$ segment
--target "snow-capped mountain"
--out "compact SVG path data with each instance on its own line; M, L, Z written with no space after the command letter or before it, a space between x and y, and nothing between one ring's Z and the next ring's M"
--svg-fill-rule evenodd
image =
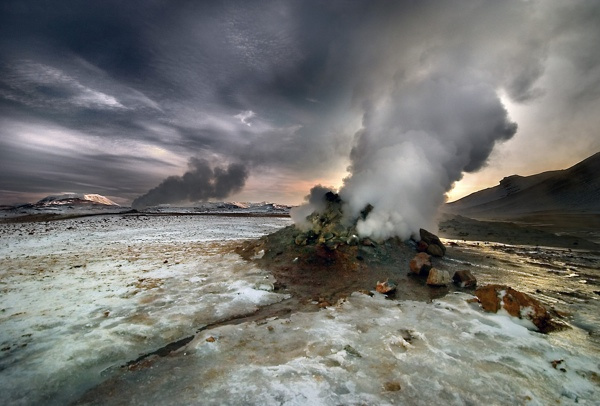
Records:
M95 205L118 206L118 204L106 197L98 194L85 194L67 193L65 194L48 196L42 199L35 204L37 206L48 206L71 205Z

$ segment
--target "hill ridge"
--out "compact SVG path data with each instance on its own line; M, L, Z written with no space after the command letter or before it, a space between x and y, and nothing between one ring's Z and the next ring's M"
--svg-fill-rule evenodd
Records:
M471 194L454 202L446 204L444 211L476 218L507 217L550 211L563 212L600 212L600 152L591 156L567 169L548 171L528 176L513 175L503 178L498 185Z

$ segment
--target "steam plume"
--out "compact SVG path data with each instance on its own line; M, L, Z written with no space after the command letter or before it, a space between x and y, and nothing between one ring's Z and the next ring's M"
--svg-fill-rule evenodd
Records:
M137 209L168 203L175 203L185 201L203 201L211 198L222 199L240 190L244 185L248 176L247 168L240 164L230 164L226 169L219 167L212 168L207 161L196 158L191 158L188 165L190 169L182 176L171 176L162 181L159 185L133 201L132 206Z
M380 239L395 236L406 238L416 234L420 227L435 229L434 221L437 210L444 201L444 195L462 176L463 172L476 171L484 165L496 142L508 139L516 133L517 126L508 119L507 113L493 87L486 83L474 83L458 76L451 79L432 76L416 82L397 84L385 100L373 107L366 108L363 117L363 127L355 136L355 146L351 153L351 174L346 180L339 194L347 204L345 212L355 218L368 203L375 207L365 220L358 220L357 231L364 236L370 236Z
M339 193L345 203L344 214L351 221L358 219L361 211L369 204L373 206L366 218L358 220L357 230L359 234L380 239L396 236L405 239L418 234L419 228L436 229L436 215L448 192L464 173L477 171L484 166L496 143L510 139L517 132L517 124L511 121L499 95L501 91L515 102L525 102L539 96L540 91L534 87L544 70L545 50L543 36L531 31L525 23L533 5L522 2L479 2L477 7L470 7L471 2L459 2L465 13L455 11L456 4L429 7L427 2L405 3L390 13L390 20L378 14L375 24L369 25L370 38L385 38L378 48L371 43L361 43L360 52L353 52L352 101L356 112L362 116L362 125L355 134L350 159L349 173ZM517 31L506 30L506 26L493 24L499 13L507 20L524 21ZM499 47L495 40L500 36L508 46ZM519 40L524 34L531 40L526 42Z

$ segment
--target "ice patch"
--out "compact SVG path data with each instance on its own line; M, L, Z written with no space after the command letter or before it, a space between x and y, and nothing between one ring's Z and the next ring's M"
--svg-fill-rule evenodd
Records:
M514 322L514 318L485 313L476 306L466 302L470 295L454 294L431 303L387 300L378 294L373 297L355 293L346 300L315 313L296 313L287 318L273 318L266 321L223 326L203 332L175 357L159 364L137 377L135 388L130 385L111 387L119 393L119 397L102 399L103 404L129 403L194 404L215 405L219 404L304 405L374 404L381 405L406 404L416 405L515 404L539 405L554 404L595 404L600 395L597 379L599 372L597 359L547 336L530 331ZM176 367L179 377L164 384L163 377ZM553 367L553 360L564 360L565 372ZM218 337L212 343L207 337Z

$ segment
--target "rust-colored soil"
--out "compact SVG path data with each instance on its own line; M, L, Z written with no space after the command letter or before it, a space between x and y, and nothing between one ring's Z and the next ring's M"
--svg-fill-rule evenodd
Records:
M300 231L291 226L257 240L246 242L236 251L244 258L271 272L278 281L276 289L291 292L301 303L320 302L334 303L339 299L347 296L353 292L363 290L374 291L378 281L384 281L388 279L397 283L398 287L393 296L400 299L417 300L428 300L445 295L449 288L432 288L425 285L425 281L417 276L409 275L409 263L416 253L414 248L398 240L392 239L380 244L350 246L341 245L333 251L320 244L298 246L293 241ZM257 258L259 253L264 250L263 258Z

